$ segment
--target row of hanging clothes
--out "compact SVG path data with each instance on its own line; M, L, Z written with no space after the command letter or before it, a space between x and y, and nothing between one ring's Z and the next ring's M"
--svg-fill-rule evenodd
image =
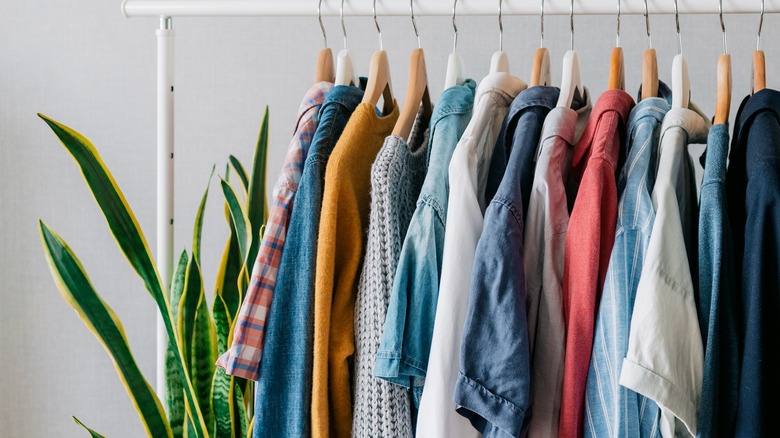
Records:
M255 437L311 436L402 437L582 437L771 436L780 386L780 156L780 93L765 88L764 54L758 47L753 56L753 93L744 99L730 131L731 69L722 14L723 54L719 57L716 111L712 122L690 99L690 81L678 34L678 53L673 60L671 89L658 78L656 52L650 47L644 53L642 83L636 102L625 90L623 55L618 41L611 55L609 90L595 99L581 82L572 15L572 48L564 54L561 84L552 85L549 52L543 47L535 52L529 85L509 73L507 54L500 49L492 57L489 74L478 84L464 77L456 39L448 63L445 91L432 103L422 47L412 51L405 105L400 109L391 89L388 54L383 50L374 2L374 20L380 36L380 50L372 56L367 78L357 78L348 49L339 52L335 65L329 48L319 52L315 84L303 99L283 169L275 185L269 219L229 349L217 362L228 374L256 381ZM688 144L706 144L702 185L697 184ZM648 44L651 32L645 3Z

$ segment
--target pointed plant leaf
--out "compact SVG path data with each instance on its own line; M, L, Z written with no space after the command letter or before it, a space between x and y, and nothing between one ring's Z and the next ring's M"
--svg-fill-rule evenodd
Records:
M232 380L231 376L228 376L223 369L216 367L212 382L212 402L215 421L215 425L214 438L232 438L234 432L232 427L231 398L230 390Z
M241 302L241 294L237 287L237 281L243 262L240 257L237 241L238 239L227 206L225 208L225 215L230 229L230 233L224 249L217 276L216 291L223 299L230 316L231 323L238 312Z
M76 424L77 424L86 430L90 433L91 438L106 438L105 436L93 430L86 426L79 420L74 416L72 418Z
M152 388L142 374L133 356L121 323L111 308L103 301L94 288L79 260L62 238L47 226L43 221L39 221L40 235L50 272L60 293L67 303L77 312L84 323L98 339L111 356L117 372L133 402L150 437L172 437L172 433L161 403Z
M233 419L233 425L236 437L243 437L246 433L248 429L248 421L244 399L242 390L237 381L234 377L233 402L234 402Z
M175 343L169 338L165 361L166 381L166 392L165 396L166 410L174 438L181 438L183 435L183 427L185 414L183 386L178 369L175 349L176 349ZM177 319L179 303L183 292L188 262L188 256L185 249L180 256L170 289L170 300L172 308L173 317Z
M228 347L227 341L228 339L228 332L230 328L230 318L227 307L224 300L219 292L214 294L214 299L212 307L217 343L217 356L220 356L226 352Z
M251 174L249 180L249 185L247 205L246 209L251 231L249 248L245 258L246 262L250 269L255 260L261 241L259 237L260 226L266 222L268 214L268 209L266 195L267 159L269 128L269 111L267 106L266 106L254 154Z
M192 248L193 256L200 265L201 260L200 258L201 248L201 237L202 233L204 212L209 190L211 179L217 166L213 165L206 189L201 200L197 213L194 227Z
M246 172L243 166L239 160L235 156L231 155L229 157L229 161L236 173L240 180L243 192L248 195L249 185L249 180Z
M236 230L237 238L237 242L242 261L246 261L248 248L251 243L251 238L249 233L250 229L250 225L246 213L240 203L234 190L225 180L221 180L221 186L228 205L232 222Z
M155 301L162 316L168 337L174 340L177 347L175 352L180 366L180 372L186 398L192 407L197 428L197 438L206 438L208 433L204 420L196 403L196 398L184 360L184 351L177 334L173 326L174 322L168 298L144 235L127 202L111 174L103 162L94 146L87 138L72 129L40 114L38 115L46 122L80 167L83 176L101 210L114 237L123 253L141 279Z
M193 382L199 401L199 406L209 428L210 435L213 435L213 415L211 403L211 389L217 351L215 327L210 315L205 295L201 295L196 314L192 350L192 363L191 374L193 378Z
M184 353L184 361L189 372L192 368L192 347L194 339L195 321L198 306L203 298L203 291L199 266L195 259L191 258L189 261L186 274L184 291L179 305L178 328L181 337Z

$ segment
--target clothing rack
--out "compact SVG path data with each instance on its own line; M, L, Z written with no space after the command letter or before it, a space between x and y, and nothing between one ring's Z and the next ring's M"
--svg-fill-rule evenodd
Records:
M173 274L174 190L174 42L173 17L216 17L317 16L317 0L124 0L120 8L125 17L159 17L159 27L156 31L157 37L157 226L156 259L161 278L169 285ZM615 15L619 3L615 0L545 0L544 13L548 15L570 15L572 6L574 15ZM499 1L475 0L460 0L457 9L457 16L498 16ZM161 316L157 317L157 362L156 385L159 393L165 389L164 365L167 347L167 338ZM451 16L453 12L453 0L416 0L415 16ZM540 0L505 0L502 5L502 15L540 15ZM717 14L719 2L715 0L679 0L677 5L680 14ZM758 15L761 11L762 2L758 0L723 0L723 14L749 13ZM378 0L376 4L376 16L408 16L410 12L408 2L400 0ZM373 16L373 2L369 0L346 0L344 8L344 16ZM647 0L647 7L650 15L675 13L675 2L671 0ZM620 0L620 14L644 14L645 3L641 0ZM321 16L339 16L341 1L324 0L321 6ZM764 13L780 13L780 0L763 0Z

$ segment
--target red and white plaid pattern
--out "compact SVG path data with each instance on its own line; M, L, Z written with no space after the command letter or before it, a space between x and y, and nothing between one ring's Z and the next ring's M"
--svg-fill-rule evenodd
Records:
M269 215L262 241L252 272L251 280L235 325L232 344L228 351L218 358L216 365L226 370L226 374L251 380L258 380L260 361L262 356L268 316L275 286L277 274L295 196L309 148L317 127L319 110L333 84L325 82L321 82L314 85L306 94L299 109L296 129L286 156L284 166L274 188Z

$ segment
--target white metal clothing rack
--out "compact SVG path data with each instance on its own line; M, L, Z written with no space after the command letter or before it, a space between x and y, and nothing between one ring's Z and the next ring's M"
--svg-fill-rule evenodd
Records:
M173 17L248 17L271 16L317 16L317 0L124 0L120 8L125 17L159 17L160 23L157 33L157 229L156 258L161 277L166 284L170 284L173 268L174 190L174 44ZM457 16L480 15L498 15L499 0L459 0ZM574 15L593 14L614 15L617 11L617 0L576 0L574 4ZM416 0L415 15L450 16L453 12L453 0ZM168 339L161 320L158 316L157 333L157 373L156 384L158 391L164 391L165 385L164 364ZM541 0L505 0L502 6L502 15L539 15ZM679 14L718 13L718 0L678 0ZM409 16L409 3L405 0L380 0L376 2L376 16ZM761 0L723 0L723 14L748 13L759 15ZM369 16L373 14L372 0L346 0L345 16ZM545 0L545 15L570 15L570 0ZM647 4L650 15L674 13L674 0L648 0ZM644 14L644 0L621 0L621 14ZM323 0L321 11L323 16L338 16L341 1ZM765 13L780 12L780 0L764 0Z

